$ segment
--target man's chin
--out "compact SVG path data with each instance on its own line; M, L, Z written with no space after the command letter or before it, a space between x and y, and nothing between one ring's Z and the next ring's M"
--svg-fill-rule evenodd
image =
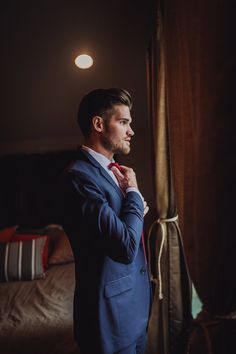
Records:
M131 149L129 148L131 147L127 148L129 147L125 148L124 148L120 150L120 153L124 155L125 155L129 154Z

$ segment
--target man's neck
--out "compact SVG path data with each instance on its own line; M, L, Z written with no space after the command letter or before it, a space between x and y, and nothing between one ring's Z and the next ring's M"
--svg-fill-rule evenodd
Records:
M87 139L84 143L84 145L98 153L102 154L103 155L109 159L111 162L113 159L114 154L112 152L108 151L102 146L98 143L92 142L88 140Z

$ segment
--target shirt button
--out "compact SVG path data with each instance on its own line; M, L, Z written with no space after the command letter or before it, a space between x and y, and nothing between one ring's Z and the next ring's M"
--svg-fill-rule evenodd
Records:
M145 267L143 267L140 269L140 273L143 275L146 274L147 271Z

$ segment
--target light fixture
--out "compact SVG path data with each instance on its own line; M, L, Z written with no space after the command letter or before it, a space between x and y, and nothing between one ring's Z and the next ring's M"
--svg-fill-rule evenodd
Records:
M75 60L75 65L81 69L85 69L89 68L93 65L93 61L92 57L86 54L82 54L82 55L77 56Z

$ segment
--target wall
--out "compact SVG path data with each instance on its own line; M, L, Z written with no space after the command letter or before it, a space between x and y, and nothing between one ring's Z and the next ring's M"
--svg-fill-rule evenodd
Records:
M31 1L13 1L3 5L1 13L1 68L3 68L1 83L0 128L0 155L31 153L42 153L52 151L72 150L82 143L82 138L76 123L77 108L79 101L84 94L96 87L123 87L130 91L134 98L133 121L133 126L136 133L131 155L123 162L132 165L137 172L140 182L140 187L147 199L151 201L152 195L150 184L149 134L148 127L146 72L146 49L152 28L154 14L153 7L154 1L150 0L141 5L135 1L120 1L118 7L116 1L88 1L84 3L80 1L49 1L44 0L36 4ZM86 52L94 56L94 66L88 71L83 71L76 68L74 64L74 59L79 52Z
M1 85L0 126L0 155L28 153L42 153L52 151L59 151L76 149L82 142L82 137L76 123L76 116L79 101L84 94L96 87L123 87L130 91L134 98L133 119L133 126L136 133L132 148L132 153L122 161L129 164L136 170L140 183L140 188L148 200L152 199L149 153L149 142L147 100L146 67L146 48L152 29L154 15L154 1L150 0L141 5L133 1L120 1L118 7L116 1L56 1L42 1L36 4L31 1L14 1L4 4L1 13L1 43L2 49L1 63L2 73ZM79 52L86 52L94 56L94 66L89 70L82 71L75 67L74 59Z

